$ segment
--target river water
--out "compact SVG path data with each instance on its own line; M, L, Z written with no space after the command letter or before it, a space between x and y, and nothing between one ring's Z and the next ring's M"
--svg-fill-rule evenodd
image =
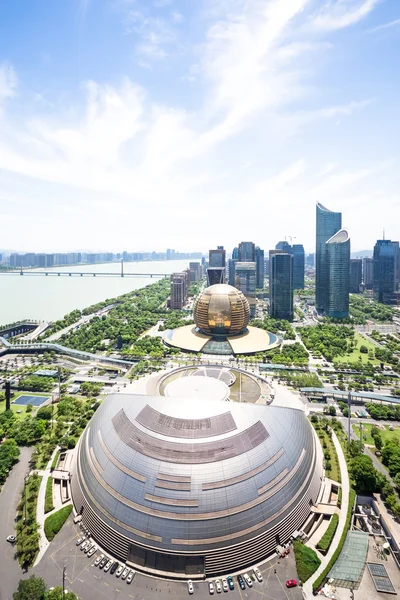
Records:
M66 314L76 308L82 309L97 302L123 294L132 290L138 289L158 280L148 277L120 277L36 276L27 274L22 276L14 275L0 275L0 325L24 319L47 320L55 320L61 318ZM184 269L188 266L189 260L171 260L167 261L153 261L124 263L124 273L163 273L170 274ZM107 264L58 267L52 270L59 272L94 272L98 273L113 272L119 273L121 269L120 263L107 263Z

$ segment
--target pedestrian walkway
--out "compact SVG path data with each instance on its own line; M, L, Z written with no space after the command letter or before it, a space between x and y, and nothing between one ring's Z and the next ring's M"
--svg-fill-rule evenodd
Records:
M327 555L322 558L320 567L318 569L307 582L304 583L303 590L305 598L309 599L313 599L312 588L314 582L325 569L337 548L343 532L345 528L349 499L350 486L346 460L342 448L334 431L332 431L332 437L338 457L341 474L342 484L342 504L340 513L338 526L334 537Z
M51 470L52 462L59 448L57 445L50 459L45 470L37 472L42 478L38 496L36 520L39 526L38 530L39 534L39 551L34 566L38 564L45 553L50 544L47 539L44 532L44 524L45 520L50 513L45 514L44 510L47 484L49 477L51 477Z

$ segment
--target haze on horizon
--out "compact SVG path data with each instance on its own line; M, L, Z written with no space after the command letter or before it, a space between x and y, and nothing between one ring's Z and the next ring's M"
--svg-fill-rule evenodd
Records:
M343 225L349 229L353 251L370 249L385 227L386 238L400 238L399 149L399 66L400 4L395 0L181 0L24 0L0 5L0 217L3 225L1 247L26 251L72 251L76 248L143 251L175 248L181 251L202 250L222 244L229 249L246 238L267 249L290 235L312 252L315 245L315 202L343 212Z

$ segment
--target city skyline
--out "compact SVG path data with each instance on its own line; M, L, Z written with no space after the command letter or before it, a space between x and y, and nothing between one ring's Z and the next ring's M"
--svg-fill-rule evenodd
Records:
M149 2L142 0L83 0L49 4L34 0L21 10L13 3L3 3L0 9L0 216L6 224L1 246L21 251L64 252L85 246L89 251L106 245L112 251L133 245L138 251L163 250L178 238L180 251L215 247L221 242L220 225L223 216L225 248L233 248L237 239L256 239L262 249L274 248L274 241L289 236L313 252L315 202L320 202L347 216L343 224L352 234L352 250L372 248L385 226L387 238L396 240L400 210L396 157L400 146L394 125L398 120L399 79L394 77L398 47L399 17L398 4L390 0L351 0L320 3L315 0L256 0L252 3L168 0Z

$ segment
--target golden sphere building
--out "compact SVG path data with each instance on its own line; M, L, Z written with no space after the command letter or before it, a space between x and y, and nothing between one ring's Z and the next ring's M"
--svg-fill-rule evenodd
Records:
M200 294L194 305L194 318L195 324L182 327L168 332L164 338L166 345L179 348L185 351L200 352L207 354L225 355L236 354L252 354L270 349L278 346L280 341L277 335L248 325L250 317L250 309L248 301L242 292L234 287L226 284L217 284L209 287Z

